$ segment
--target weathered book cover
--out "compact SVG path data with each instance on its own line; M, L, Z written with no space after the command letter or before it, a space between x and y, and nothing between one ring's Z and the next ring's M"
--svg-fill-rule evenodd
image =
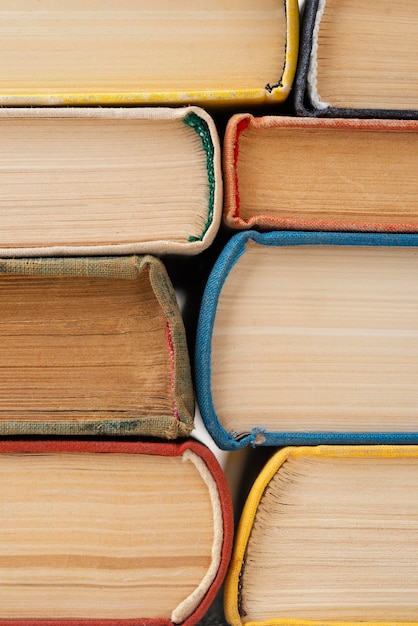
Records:
M194 400L185 330L173 287L162 261L153 256L91 257L29 259L4 259L0 261L1 355L0 380L0 434L5 435L129 435L156 436L170 439L188 435L193 428Z

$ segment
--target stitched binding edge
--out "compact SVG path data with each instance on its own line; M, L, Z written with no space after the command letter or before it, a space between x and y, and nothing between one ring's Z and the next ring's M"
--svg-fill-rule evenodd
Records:
M209 193L208 202L208 210L207 219L202 232L200 236L195 236L191 235L188 240L190 243L203 240L207 232L213 221L214 212L215 194L214 150L214 147L207 122L195 113L192 112L184 118L183 123L196 131L199 136L200 136L203 148L206 154L206 166L208 177L208 189Z

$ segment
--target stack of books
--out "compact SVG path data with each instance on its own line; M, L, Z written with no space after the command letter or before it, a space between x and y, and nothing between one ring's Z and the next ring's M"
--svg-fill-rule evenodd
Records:
M415 495L418 485L418 224L416 171L418 166L417 7L410 2L399 4L307 0L302 24L299 59L293 93L293 110L259 115L246 111L233 114L226 125L223 150L224 193L224 222L232 234L215 263L203 297L197 333L196 360L197 399L206 425L218 446L236 456L241 449L268 448L270 459L247 489L248 494L240 518L225 588L225 612L231 626L334 626L338 624L409 624L418 622L418 501Z
M24 0L16 4L0 0L0 129L4 149L0 161L0 455L0 624L7 626L265 626L410 625L418 621L418 221L416 175L418 163L418 7L410 0L365 4L359 0L284 0L178 1ZM270 458L252 481L246 482L245 461L249 467L260 449ZM246 502L233 497L238 482Z

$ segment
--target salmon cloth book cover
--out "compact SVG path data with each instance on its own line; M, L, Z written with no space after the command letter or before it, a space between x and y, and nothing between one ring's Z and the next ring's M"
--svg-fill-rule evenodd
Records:
M11 626L169 626L176 624L192 626L203 617L221 586L228 566L232 547L233 524L231 500L224 475L212 452L203 444L190 440L180 443L45 441L0 441L2 528L0 546L1 587L0 624Z
M417 502L413 496L418 484L418 446L362 446L322 446L286 448L275 452L259 474L251 488L240 518L231 562L225 585L225 613L230 626L412 626L417 624L418 600L416 588L418 545Z
M194 398L185 329L171 281L161 260L151 256L120 256L114 257L57 257L41 259L0 259L0 307L2 311L0 331L2 345L0 376L0 434L5 435L131 435L154 436L170 439L187 436L193 428L194 412Z
M234 229L355 231L398 232L414 232L418 230L418 213L415 199L418 193L418 186L415 174L418 164L418 120L406 120L297 118L284 116L255 117L248 114L236 114L228 121L224 141L223 164L225 193L224 218L226 225Z

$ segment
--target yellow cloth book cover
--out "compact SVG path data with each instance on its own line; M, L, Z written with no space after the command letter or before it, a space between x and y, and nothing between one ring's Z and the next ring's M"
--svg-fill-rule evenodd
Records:
M227 619L232 626L355 626L412 625L418 616L418 504L415 496L418 486L418 446L347 446L285 447L271 457L252 486L241 516L225 590L225 610Z
M146 0L139 3L128 0L111 0L104 5L98 0L40 0L35 3L25 0L17 4L0 1L0 105L36 105L149 104L223 104L278 102L285 100L289 94L295 73L298 53L299 11L297 0L233 0L227 3L220 0L208 3L204 0L182 0L173 4L167 0Z

